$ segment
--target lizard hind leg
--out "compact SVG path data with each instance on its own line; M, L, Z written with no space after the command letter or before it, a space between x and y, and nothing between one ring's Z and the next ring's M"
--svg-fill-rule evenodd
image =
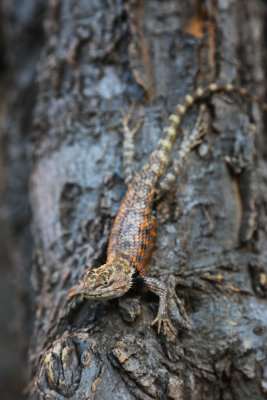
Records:
M131 120L135 105L134 101L127 115L124 110L121 110L122 117L121 118L121 128L123 135L123 162L124 180L127 185L128 186L132 180L135 174L134 163L134 148L135 150L134 141L134 137L136 133L140 128L143 122L142 118L136 125L132 130L129 126L130 120Z

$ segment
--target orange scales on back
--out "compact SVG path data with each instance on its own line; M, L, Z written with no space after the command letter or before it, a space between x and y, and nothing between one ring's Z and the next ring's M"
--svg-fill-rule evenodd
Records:
M153 188L149 196L145 196L149 190L148 186L144 185L137 178L129 190L121 205L115 220L110 237L107 255L107 264L120 257L126 259L135 267L140 275L146 275L146 270L155 245L156 233L156 219L152 210L153 196Z

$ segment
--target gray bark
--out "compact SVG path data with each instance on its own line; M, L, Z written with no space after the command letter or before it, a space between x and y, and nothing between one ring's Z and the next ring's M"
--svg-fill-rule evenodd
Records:
M194 328L188 332L182 331L174 344L158 334L150 325L156 313L158 299L137 289L118 300L103 302L67 300L68 290L85 274L87 261L92 268L104 264L110 228L125 191L121 161L122 139L119 131L120 107L128 109L134 99L137 103L135 118L144 118L144 122L136 137L136 167L140 168L158 140L168 115L185 94L212 81L234 83L264 98L265 92L263 39L265 6L262 2L220 1L105 1L99 0L83 1L66 0L50 2L46 23L46 42L38 71L39 92L35 112L35 155L30 187L36 255L32 279L36 292L36 314L30 354L32 381L29 390L29 398L78 399L246 399L264 399L267 391L266 337L267 319L266 286L266 176L266 144L263 139L262 113L257 105L237 96L217 95L209 99L210 131L199 149L193 151L175 187L157 206L159 223L157 247L147 273L175 287L184 304ZM198 105L186 115L182 131L193 125L198 113Z

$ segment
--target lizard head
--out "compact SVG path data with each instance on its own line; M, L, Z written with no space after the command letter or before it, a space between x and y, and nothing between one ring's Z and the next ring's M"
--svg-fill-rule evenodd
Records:
M82 296L88 299L102 300L106 300L122 296L129 290L132 284L132 278L135 271L126 260L119 259L103 265L96 269L87 272L83 277Z

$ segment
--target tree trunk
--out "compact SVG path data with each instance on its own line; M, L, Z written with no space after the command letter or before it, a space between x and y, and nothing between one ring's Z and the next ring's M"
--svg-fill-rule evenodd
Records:
M70 287L78 283L87 269L104 264L111 226L125 192L122 169L122 138L120 132L120 108L128 110L132 102L136 102L133 124L141 117L145 121L136 135L136 169L144 163L160 136L168 115L186 94L213 81L226 82L245 87L252 93L265 97L263 43L265 5L261 1L246 2L129 0L77 2L73 0L51 1L45 23L46 43L38 71L39 94L35 111L35 157L30 187L36 255L32 278L36 291L37 308L30 352L33 379L29 389L30 399L186 399L264 399L267 393L266 334L267 325L266 286L267 279L263 267L266 262L266 196L267 174L263 136L262 112L257 105L237 96L222 94L207 99L207 111L210 117L210 130L200 147L192 152L174 188L157 206L159 225L157 244L147 274L176 287L177 293L182 300L192 323L192 331L180 331L175 344L158 334L150 324L155 317L158 301L156 297L137 289L116 300L101 302L67 298ZM182 126L182 132L192 128L198 114L197 104L186 116Z

